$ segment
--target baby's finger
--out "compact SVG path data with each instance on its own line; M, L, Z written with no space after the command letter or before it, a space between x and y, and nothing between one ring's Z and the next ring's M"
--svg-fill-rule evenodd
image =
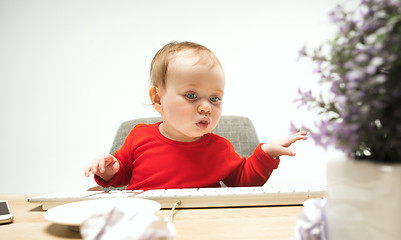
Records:
M306 136L307 134L308 133L303 131L301 132L302 131L298 131L295 133L291 135L295 135L299 136L297 135L302 136Z
M115 163L114 162L114 158L115 159L112 155L108 154L106 155L105 155L99 159L99 170L102 174L103 173L106 171L106 168L109 168L111 164Z
M92 163L91 172L93 174L97 174L99 171L99 161L96 161Z
M283 148L282 153L281 155L294 156L296 155L296 152L288 148Z
M298 132L297 134L299 135L306 136L307 134L307 132Z
M108 163L107 162L106 157L101 157L98 162L99 170L102 174L103 173L105 172L105 167Z
M91 166L87 166L89 167L86 167L84 171L85 175L85 177L89 177L90 175L91 170Z
M112 155L108 154L104 156L105 162L108 164L112 163L114 159L114 157Z
M301 133L297 133L290 136L290 140L293 144L296 141L301 140L305 140L307 139L307 135L306 137L307 133L305 132L299 132Z

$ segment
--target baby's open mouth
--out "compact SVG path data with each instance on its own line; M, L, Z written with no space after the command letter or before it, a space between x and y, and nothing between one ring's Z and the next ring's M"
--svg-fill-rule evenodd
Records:
M208 118L204 118L202 119L198 122L196 123L197 127L201 128L202 129L206 129L210 123L210 119Z

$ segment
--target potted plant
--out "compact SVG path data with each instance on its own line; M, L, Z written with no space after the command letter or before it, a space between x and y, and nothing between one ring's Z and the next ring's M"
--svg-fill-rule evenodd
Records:
M401 239L401 90L401 0L362 0L358 2L348 1L332 10L329 15L338 29L334 38L310 52L305 46L300 52L301 56L310 58L316 66L315 72L319 75L319 90L299 90L300 97L295 100L299 105L315 110L320 118L314 126L302 127L310 132L310 137L319 145L324 147L333 146L345 153L342 160L328 161L327 174L327 215L329 239Z

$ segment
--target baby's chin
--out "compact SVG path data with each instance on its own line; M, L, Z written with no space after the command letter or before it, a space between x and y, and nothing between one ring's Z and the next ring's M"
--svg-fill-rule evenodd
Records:
M185 135L188 140L186 141L195 141L199 140L209 133L212 132L215 127L211 124L208 124L207 128L200 128L197 126L196 125L196 129L186 129L186 132L183 128L181 132L181 133Z
M196 141L201 139L207 134L211 132L209 131L203 131L203 133L191 134L190 134L186 136L190 139L193 139L193 141Z

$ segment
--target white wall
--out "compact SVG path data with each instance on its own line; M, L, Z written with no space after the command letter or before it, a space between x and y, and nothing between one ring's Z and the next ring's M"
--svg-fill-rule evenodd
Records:
M306 42L308 46L315 46L331 36L334 28L327 21L327 13L335 4L336 0L288 0L244 0L240 1L224 0L217 1L157 0L140 1L72 0L59 1L49 0L0 0L0 184L0 194L29 193L37 194L58 191L83 190L95 184L92 178L86 179L83 173L83 168L101 154L108 152L116 130L122 121L139 117L158 116L148 103L148 73L151 59L158 49L172 40L198 42L212 49L220 59L225 69L227 81L223 115L247 115L254 123L261 140L265 141L288 135L290 120L308 119L292 103L298 87L313 83L312 67L308 61L297 62L298 51ZM303 179L324 182L325 160L332 155L316 146L311 140L294 145L297 154L295 158L283 157L279 169L272 175L271 182Z

